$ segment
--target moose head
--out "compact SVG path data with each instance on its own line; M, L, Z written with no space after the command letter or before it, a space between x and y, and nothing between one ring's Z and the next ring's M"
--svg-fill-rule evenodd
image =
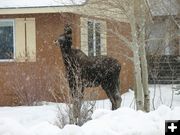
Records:
M64 29L64 34L60 35L57 41L56 41L61 48L62 49L67 50L71 49L72 43L72 29L70 25L66 25Z

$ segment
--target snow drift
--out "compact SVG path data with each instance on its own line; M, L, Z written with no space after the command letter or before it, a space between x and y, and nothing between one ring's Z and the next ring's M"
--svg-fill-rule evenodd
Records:
M130 108L124 107L118 109L114 111L103 109L96 109L92 117L92 120L86 123L81 127L74 125L67 125L62 129L59 128L54 124L55 122L57 110L56 105L43 105L45 106L27 107L8 107L0 109L0 135L73 135L115 135L164 135L165 126L165 120L175 120L180 119L180 107L176 107L172 110L166 106L161 106L156 110L149 113L145 113L141 111L136 111Z

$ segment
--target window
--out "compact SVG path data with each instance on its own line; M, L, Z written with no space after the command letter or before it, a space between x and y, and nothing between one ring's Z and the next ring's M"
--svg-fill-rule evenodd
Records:
M94 21L88 21L88 56L96 56L101 55L101 40L100 29L101 31L100 27L100 23L98 23Z
M106 55L107 54L106 39L106 22L101 20L90 20L87 18L83 18L82 16L81 21L81 50L86 54L89 56L90 56Z
M14 50L14 21L12 20L0 20L0 60L9 60L14 59L14 53L15 55Z
M31 62L36 61L36 37L35 22L35 18L16 18L14 19L0 19L0 61L13 60L18 62L31 61Z

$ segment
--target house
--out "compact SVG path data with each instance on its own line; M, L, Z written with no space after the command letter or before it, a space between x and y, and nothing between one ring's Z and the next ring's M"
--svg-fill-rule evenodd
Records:
M155 50L159 48L161 51L161 55L179 55L179 48L180 42L178 32L179 34L180 26L180 4L178 0L166 0L162 1L156 0L151 0L153 1L149 1L150 8L153 20L153 24L150 27L149 35L150 37L148 38L159 38L159 40L155 40L149 43L150 51L149 53L154 52L153 48ZM159 43L157 42L161 42L163 38L166 38L167 40L163 42L167 42L165 43ZM159 46L155 45L158 44Z
M0 77L1 75L0 84L0 105L11 105L30 104L34 101L38 101L49 100L47 101L61 100L54 97L54 92L64 88L67 84L61 77L59 81L56 76L60 74L60 71L64 71L64 66L60 51L58 47L54 45L53 41L56 40L59 35L63 33L64 26L68 23L71 24L73 31L73 47L78 48L88 55L108 55L117 59L118 59L122 66L120 78L121 82L121 93L122 93L133 87L133 69L132 62L126 59L124 55L131 55L131 51L123 45L123 42L119 41L112 32L117 30L114 26L118 26L118 30L122 34L126 36L130 35L130 27L123 15L118 14L120 20L114 20L115 16L109 16L109 18L99 16L100 12L93 10L89 6L91 0L87 1L83 0L78 0L74 2L70 0L38 0L40 1L32 0L31 1L25 0L9 0L7 1L0 2ZM99 88L96 89L99 94L98 98L101 99L106 97L104 92ZM103 14L108 15L110 11L101 11ZM81 12L81 9L86 9L87 12ZM87 91L92 92L91 88L86 90ZM55 92L61 95L62 93Z
M150 40L148 41L147 48L147 53L149 56L149 82L152 83L162 83L166 84L171 83L180 83L180 68L179 70L180 64L179 58L180 52L180 33L179 35L180 29L180 4L179 0L150 0L149 4L151 11L153 22L149 28L148 35Z

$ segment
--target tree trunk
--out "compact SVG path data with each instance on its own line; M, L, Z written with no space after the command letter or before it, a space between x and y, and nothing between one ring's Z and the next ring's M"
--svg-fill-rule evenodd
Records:
M147 112L151 111L150 110L150 94L148 84L148 76L147 61L146 57L145 44L145 37L144 39L145 35L145 32L141 33L144 34L140 37L144 40L143 41L141 40L139 41L142 41L140 46L140 52L141 68L142 76L142 80L144 95L144 110Z
M150 110L150 94L148 84L148 71L146 55L145 44L146 46L145 39L147 23L146 22L148 17L147 16L144 0L141 0L140 3L141 3L140 10L142 12L138 13L140 14L140 25L139 23L140 29L140 40L139 38L140 44L140 52L141 68L142 76L142 80L144 95L144 110L147 112L151 111Z
M135 83L135 88L136 86L135 93L135 98L136 102L137 110L144 110L144 98L142 82L141 74L141 70L140 61L139 53L140 49L139 51L138 39L136 25L136 20L134 12L134 9L132 12L132 17L130 21L131 30L132 40L132 45L133 57L134 67Z
M144 111L149 112L150 110L150 99L148 85L148 78L147 61L146 57L145 42L145 38L146 22L148 18L148 15L146 9L146 2L145 4L144 0L135 0L134 2L134 6L136 22L136 31L138 32L138 36L137 38L139 46L139 54L141 66L141 80L143 92L144 107Z
M137 46L133 48L136 48L134 52L133 53L134 57L133 55L134 64L134 68L135 82L136 83L135 86L136 87L135 92L135 98L136 102L137 110L144 110L144 101L143 86L141 80L142 80L141 75L141 71L140 62L139 53L137 53L138 47L139 49L138 45L134 45Z

